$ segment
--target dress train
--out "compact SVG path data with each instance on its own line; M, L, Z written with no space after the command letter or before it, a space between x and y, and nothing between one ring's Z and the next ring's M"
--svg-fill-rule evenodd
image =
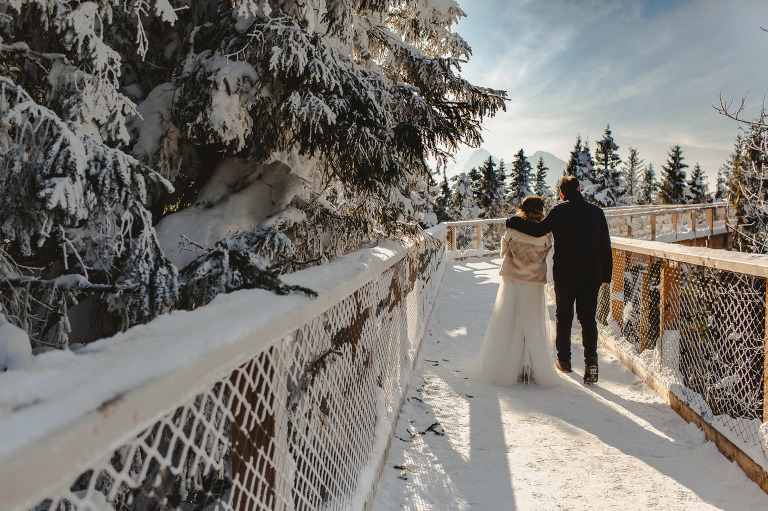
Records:
M480 352L477 368L478 377L486 382L498 385L513 385L519 383L535 383L539 385L555 385L560 381L554 366L554 341L549 332L549 323L544 293L544 284L528 284L512 280L502 279L494 307Z

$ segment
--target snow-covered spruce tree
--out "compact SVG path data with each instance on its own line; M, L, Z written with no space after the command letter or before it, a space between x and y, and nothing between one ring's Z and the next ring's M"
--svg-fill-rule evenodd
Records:
M476 201L473 189L474 184L465 172L451 178L452 183L452 200L450 210L451 215L457 220L467 220L480 218L482 211Z
M745 155L745 142L741 133L738 133L734 146L734 150L731 154L727 163L731 177L729 185L729 198L735 215L738 219L746 217L746 210L747 200L744 195L745 187L741 184L745 179L744 170L746 166Z
M498 180L504 184L503 191L504 200L505 204L508 203L509 187L507 183L507 179L509 174L506 164L503 158L499 160L498 167L496 171L497 177Z
M579 180L581 189L584 195L587 200L593 201L593 197L589 193L593 184L592 178L593 176L594 162L591 155L588 142L582 143L582 139L579 135L566 168L566 174L574 176Z
M450 221L455 220L450 212L450 207L452 198L450 185L449 185L445 170L443 168L443 179L439 187L435 190L437 194L435 198L437 221L440 222Z
M658 198L658 184L655 175L655 171L652 164L650 162L643 170L639 180L638 196L637 203L643 205L648 205L656 203Z
M727 201L729 197L729 184L732 180L732 172L730 166L726 163L719 168L716 180L715 192L713 198L715 202Z
M471 183L470 187L474 200L479 206L480 200L480 184L482 177L480 170L476 167L472 167L467 173L467 177L470 183Z
M174 305L177 295L177 270L163 255L152 225L152 216L147 208L150 193L172 189L165 179L117 147L129 142L126 117L136 112L134 103L119 91L122 71L119 55L102 40L112 5L88 2L76 5L59 2L0 2L0 181L0 239L0 313L27 333L33 348L67 347L72 337L79 341L94 337L94 329L70 321L70 307L82 301L80 308L98 318L100 332L108 334L119 328L146 321ZM157 16L173 17L173 10L156 5Z
M698 163L696 163L693 169L690 177L687 183L686 192L686 198L688 203L693 204L699 204L709 202L709 198L708 189L703 172Z
M590 197L598 205L602 207L611 207L624 203L625 188L623 183L621 174L617 167L621 160L616 151L618 147L611 134L610 126L606 126L603 138L597 141L597 146L591 186L583 190L586 196Z
M745 134L737 136L735 148L730 158L729 164L732 170L731 192L730 197L737 220L733 245L740 251L762 253L768 253L768 205L765 198L768 191L768 126L764 109L759 118L746 124Z
M659 192L659 199L662 204L684 204L686 200L686 172L683 170L689 166L683 162L682 150L679 144L671 147L666 164L662 166L663 173L660 179Z
M632 204L639 201L640 187L640 183L644 161L639 156L638 149L629 147L629 155L621 170L624 184L626 188L625 199L625 203Z
M520 149L515 155L510 175L510 184L509 203L512 208L516 208L524 198L533 194L532 186L534 183L534 177L531 165L524 153L524 149Z
M566 167L565 171L565 175L571 175L580 178L579 174L580 170L578 167L579 163L579 155L583 150L581 135L577 135L577 140L573 150L571 151L569 160Z
M382 233L393 232L424 219L428 203L417 201L428 178L426 158L442 160L461 143L479 145L481 120L504 107L505 93L473 85L460 77L460 62L471 56L467 43L450 29L463 14L454 1L372 2L273 0L169 0L76 2L0 0L0 73L14 91L21 87L56 128L49 150L24 152L24 166L2 153L7 175L40 188L13 186L18 207L4 209L0 235L18 245L4 246L8 279L32 277L30 266L45 268L35 275L41 284L74 272L113 295L106 301L127 327L175 304L176 272L163 253L180 269L199 257L216 259L217 282L233 282L223 255L234 250L264 271L283 260L331 259ZM40 294L34 300L36 311L48 310L41 329L48 333L54 318L67 330L62 298ZM197 306L229 285L195 293L192 267L181 274L180 293ZM23 306L6 285L3 311L14 323L28 325ZM14 145L20 123L7 120L0 133L3 148ZM42 231L29 230L18 215L31 213L35 201ZM87 148L81 151L62 150L76 141ZM151 169L174 183L175 193ZM274 271L290 271L296 265L289 263ZM34 237L25 246L22 230ZM50 289L64 289L62 280Z
M538 162L537 162L535 178L534 193L538 196L547 199L554 195L546 180L548 168L546 166L542 156L541 155Z
M505 192L504 175L500 174L492 157L490 155L483 163L479 169L480 177L477 190L477 201L479 206L482 211L481 218L500 218L506 214L505 202L506 202Z

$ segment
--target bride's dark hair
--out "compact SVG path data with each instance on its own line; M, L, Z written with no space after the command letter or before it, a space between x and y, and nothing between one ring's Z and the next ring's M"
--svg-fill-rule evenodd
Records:
M540 197L534 196L527 196L518 206L519 211L518 215L527 220L538 222L544 218L544 202Z

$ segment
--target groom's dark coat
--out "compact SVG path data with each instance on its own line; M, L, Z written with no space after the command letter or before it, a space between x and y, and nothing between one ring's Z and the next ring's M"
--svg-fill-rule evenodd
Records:
M605 216L601 208L585 201L582 195L576 192L566 200L555 205L547 216L539 223L529 222L519 217L514 216L507 219L506 226L532 236L540 237L551 231L554 238L553 277L556 282L569 282L588 287L595 286L599 287L603 282L610 282L612 273L612 255L608 228Z

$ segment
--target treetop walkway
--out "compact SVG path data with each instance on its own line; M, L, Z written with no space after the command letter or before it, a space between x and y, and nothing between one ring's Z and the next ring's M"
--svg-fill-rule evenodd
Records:
M403 245L384 241L326 264L285 276L285 281L315 289L319 297L277 296L262 290L238 291L191 312L175 312L83 348L79 353L53 352L38 356L32 368L0 374L0 495L4 509L360 509L370 506L390 441L410 382L434 304L443 292L442 279L453 258L492 253L504 220L439 225ZM601 296L598 318L604 343L666 400L718 441L718 446L765 490L767 461L765 395L767 257L617 237L611 239L615 253L614 280ZM637 237L652 221L636 226L637 218L661 214L673 215L676 234L694 231L709 239L728 229L727 215L719 219L714 209L708 229L698 227L698 213L621 212ZM648 393L638 386L626 392ZM685 216L693 225L685 229Z

